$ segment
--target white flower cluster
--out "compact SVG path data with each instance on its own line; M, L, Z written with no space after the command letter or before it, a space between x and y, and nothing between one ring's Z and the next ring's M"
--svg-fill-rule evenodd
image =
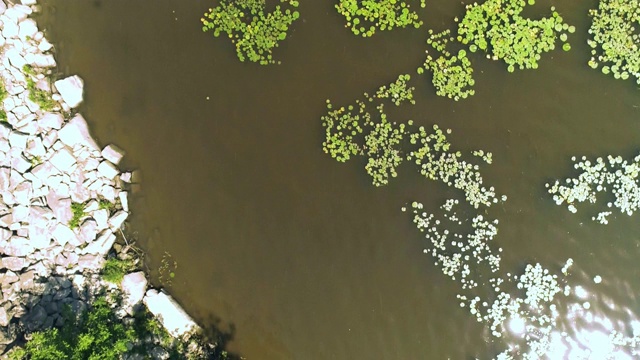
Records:
M624 160L620 156L614 157L609 155L606 160L600 157L593 163L583 156L581 161L575 163L574 168L582 171L577 178L566 178L566 185L562 185L558 180L552 186L546 185L556 204L560 205L566 202L569 210L573 213L577 212L576 203L588 201L592 203L596 203L596 194L600 192L607 192L609 188L615 199L614 203L607 203L608 207L616 207L623 213L631 215L640 208L640 185L638 179L640 172L640 155L636 156L631 162ZM608 224L607 216L611 215L611 211L604 211L591 218L603 224ZM577 161L574 156L571 161Z
M489 243L497 234L497 220L487 221L481 214L472 219L471 224L473 231L465 235L450 231L448 226L445 226L444 221L449 225L463 225L453 210L459 202L450 198L441 207L444 217L442 221L433 214L418 213L424 207L421 203L413 202L414 222L419 230L426 233L426 237L431 243L430 249L425 249L424 253L430 253L436 260L435 264L440 267L443 273L453 279L461 282L463 289L478 287L477 281L472 278L472 271L478 273L476 267L484 263L488 264L490 272L497 272L500 266L500 255L490 247Z

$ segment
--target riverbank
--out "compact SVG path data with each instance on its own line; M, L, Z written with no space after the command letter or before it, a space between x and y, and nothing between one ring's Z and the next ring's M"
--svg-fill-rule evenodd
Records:
M23 342L29 333L64 324L63 309L70 307L75 314L91 308L91 302L99 296L109 295L123 298L115 311L125 323L143 303L173 337L179 337L198 331L198 326L168 294L151 288L145 274L139 271L125 275L121 284L112 284L102 279L101 272L108 258L126 259L136 267L128 246L113 247L118 237L125 238L122 229L130 213L128 198L133 173L119 171L118 166L125 153L115 145L99 146L90 134L87 122L77 110L83 99L83 80L77 76L58 76L53 45L48 42L31 16L40 9L34 0L24 0L17 5L0 1L0 48L0 74L2 81L0 89L0 195L0 355Z

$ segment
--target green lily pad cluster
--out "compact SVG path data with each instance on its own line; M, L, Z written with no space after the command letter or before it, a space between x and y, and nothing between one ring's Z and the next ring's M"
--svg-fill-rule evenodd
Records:
M390 121L379 98L365 94L369 102L357 101L355 106L342 107L334 110L329 100L327 114L321 117L322 125L325 129L325 139L322 149L338 161L345 162L353 156L367 156L365 170L370 175L375 186L387 185L391 178L397 177L397 168L405 160L410 161L419 167L419 171L426 179L440 181L449 186L463 191L468 202L476 208L480 205L488 206L498 202L493 187L487 188L483 185L483 179L479 171L480 166L463 159L461 152L453 152L445 134L451 130L442 131L437 125L433 125L433 131L429 131L423 126L414 126L412 119L404 123ZM491 154L483 151L480 155L486 162L490 162ZM367 107L377 100L376 111L370 112ZM476 158L480 151L473 152Z
M279 43L286 39L289 28L301 15L296 10L299 1L291 0L281 0L272 12L265 12L265 0L222 0L218 6L210 9L201 20L203 24L202 31L213 31L215 38L225 33L235 45L238 58L242 61L247 60L265 65L276 63L272 53L274 48L278 47Z
M469 50L473 52L480 50L487 52L487 57L496 60L503 60L507 65L508 71L513 72L516 68L523 69L536 69L542 54L555 49L557 39L565 44L561 47L567 51L571 48L567 41L567 33L573 33L576 28L565 23L561 15L551 6L552 16L535 20L521 16L526 0L488 0L481 4L475 3L467 6L465 15L458 25L458 41L469 46ZM533 4L535 0L528 0L528 4Z
M434 59L427 51L427 57L422 68L418 68L418 73L423 73L424 69L433 73L432 82L436 90L436 94L440 96L445 96L456 101L466 98L475 94L475 92L472 88L475 83L473 76L473 69L464 49L460 49L455 56L446 49L447 44L454 39L450 35L450 30L446 30L440 33L435 34L430 30L431 37L426 41L432 48L442 54L438 57Z
M339 14L343 15L347 21L346 26L350 28L355 35L360 35L364 37L370 37L378 30L382 31L411 26L418 28L424 23L418 19L417 13L411 10L407 2L400 0L340 0L335 6ZM425 0L420 0L420 7L425 8Z
M363 132L363 125L371 123L371 114L366 111L364 102L358 100L356 106L341 107L337 109L333 109L331 102L327 99L327 114L321 117L322 124L325 129L325 140L323 143L323 151L335 159L340 162L345 162L355 155L364 155L363 146L359 144L357 139Z
M636 0L600 0L597 10L590 10L589 14L592 18L592 23L589 32L593 38L587 41L592 49L592 56L588 63L594 70L601 66L601 71L605 74L611 74L617 79L625 80L632 76L636 78L636 82L640 85L640 36L637 31L640 27L640 2Z
M398 107L402 102L407 101L411 103L411 104L415 104L415 101L413 97L413 92L415 89L415 87L408 87L406 82L411 79L409 74L398 75L400 77L394 82L389 85L388 89L386 85L380 87L376 93L374 97L381 99L390 99Z
M403 162L402 148L402 141L407 132L404 124L397 124L388 121L387 116L384 112L384 106L381 104L377 107L380 115L380 121L375 123L371 123L371 130L365 137L365 144L366 154L368 158L365 168L368 174L372 177L374 185L379 186L387 184L390 177L397 177L396 168Z

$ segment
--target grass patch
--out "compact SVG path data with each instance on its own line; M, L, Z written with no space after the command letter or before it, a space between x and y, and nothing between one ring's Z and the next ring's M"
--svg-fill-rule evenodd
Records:
M80 223L80 221L85 214L84 209L85 209L85 205L81 203L72 203L71 208L73 216L72 217L68 224L71 229L74 229L79 227Z
M120 284L127 273L134 269L134 263L130 260L121 260L117 258L109 258L106 262L104 267L102 271L103 279L109 282L116 284Z
M29 78L27 80L27 87L29 91L29 100L39 105L40 108L44 111L49 111L53 110L57 103L52 99L51 94L41 89L37 88L35 83L33 79Z

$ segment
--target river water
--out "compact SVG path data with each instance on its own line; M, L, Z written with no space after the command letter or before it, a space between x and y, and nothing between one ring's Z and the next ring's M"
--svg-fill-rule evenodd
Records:
M351 35L329 1L300 1L301 18L276 53L283 65L264 67L238 61L231 43L201 31L200 19L213 1L119 0L46 0L38 20L57 49L61 74L78 74L85 80L85 102L81 108L100 144L114 143L127 151L123 167L141 170L142 182L134 197L130 228L136 231L150 268L156 272L166 251L179 264L170 291L198 321L234 333L228 349L249 359L450 359L489 358L504 348L455 301L459 286L444 275L422 251L428 244L400 207L417 199L433 212L447 198L461 194L419 177L410 165L399 167L399 177L382 189L372 186L360 160L341 165L322 152L323 131L320 121L328 97L336 104L347 104L404 73L412 73L424 60L426 28L399 30L364 39ZM416 105L402 107L394 114L401 122L410 118L420 125L452 128L452 147L465 151L480 149L493 152L493 165L484 168L485 181L510 199L486 211L501 221L496 243L503 248L503 268L521 271L526 263L537 262L558 270L569 256L575 260L577 279L593 296L593 303L612 302L637 314L640 306L640 224L635 217L614 216L607 227L591 222L588 210L573 214L554 204L543 185L553 179L573 176L571 155L634 157L640 149L640 96L632 81L617 81L587 67L587 10L597 2L569 0L555 4L567 22L576 26L571 52L556 51L544 55L538 70L507 73L504 65L473 54L477 95L458 103L436 96L428 76L417 76ZM440 30L452 25L452 17L462 15L463 5L457 2L429 2L422 14L426 25ZM608 311L613 322L627 319L619 312ZM555 3L540 0L540 13ZM589 280L597 274L604 278L599 286Z

